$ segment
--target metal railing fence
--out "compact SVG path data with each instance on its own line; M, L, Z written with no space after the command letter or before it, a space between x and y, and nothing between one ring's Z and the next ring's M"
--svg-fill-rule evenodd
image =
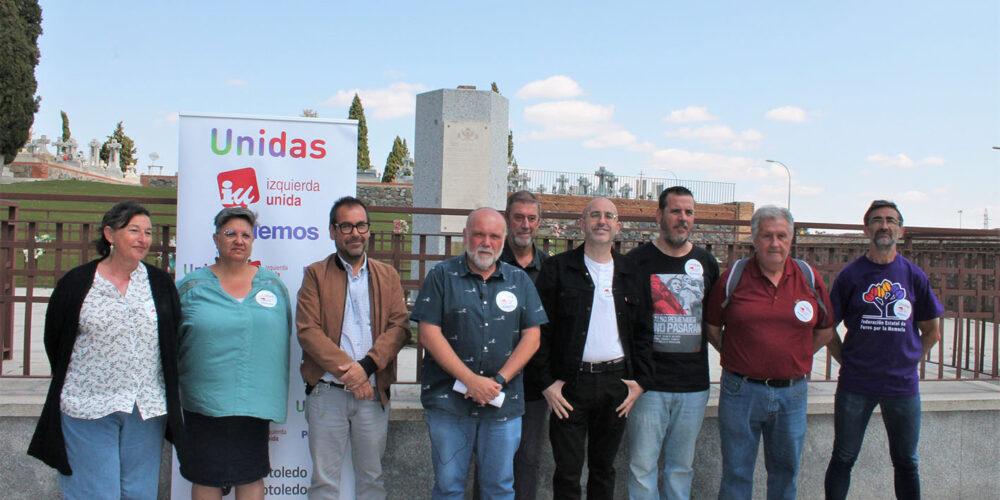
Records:
M930 277L931 286L947 310L942 320L943 340L919 366L923 380L1000 379L1000 231L908 227L900 252L921 267ZM48 301L47 291L63 273L95 256L91 243L99 217L94 222L22 221L17 218L17 203L0 202L8 210L0 223L0 369L0 377L48 377L43 353L32 352L42 328L35 319ZM414 234L399 226L396 231L372 231L368 255L394 266L400 273L403 287L412 302L425 274L435 263L464 252L461 233ZM793 247L794 254L812 263L828 284L845 265L863 253L868 246L857 225L796 222L797 229L814 233L827 230L854 231L846 234L797 234ZM746 221L701 219L691 239L716 255L723 269L735 259L752 253ZM657 229L651 216L622 216L626 228L616 245L623 253L649 239ZM171 243L177 228L172 224L154 224L154 239L147 262L169 270L175 249ZM569 234L556 235L551 228L543 230L536 244L553 254L577 246L581 241L579 235ZM381 215L399 213L419 215L465 215L469 210L401 207L369 207L373 219ZM825 363L817 363L811 375L812 380L836 380L834 365L827 354ZM554 225L579 216L575 214L544 213L542 218ZM417 345L417 376L423 351ZM40 238L43 226L50 238ZM21 318L15 330L15 317Z

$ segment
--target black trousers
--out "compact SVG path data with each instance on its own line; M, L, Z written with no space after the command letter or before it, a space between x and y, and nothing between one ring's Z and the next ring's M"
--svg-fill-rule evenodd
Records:
M555 414L550 415L550 438L555 464L555 471L553 479L553 499L580 499L582 494L580 482L585 456L588 464L587 500L610 499L614 497L615 472L614 461L625 430L626 418L619 418L615 410L626 399L628 392L627 386L621 381L625 371L618 370L596 374L581 372L575 381L564 385L562 392L564 397L573 408L567 419L558 419Z

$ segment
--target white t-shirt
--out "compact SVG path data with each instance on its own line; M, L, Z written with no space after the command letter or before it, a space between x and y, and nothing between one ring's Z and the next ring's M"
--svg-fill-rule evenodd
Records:
M600 362L614 360L624 356L619 335L615 305L612 290L614 267L613 260L603 263L599 263L584 255L584 260L595 287L588 332L583 354L583 362Z

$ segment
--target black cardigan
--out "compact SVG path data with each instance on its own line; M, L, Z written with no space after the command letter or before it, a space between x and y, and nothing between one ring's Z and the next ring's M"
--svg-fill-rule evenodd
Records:
M60 405L61 393L77 336L79 319L82 304L92 285L99 259L70 270L58 282L49 300L44 331L44 345L51 368L51 384L35 432L28 448L28 454L41 460L64 475L73 474L68 461L61 425L61 412ZM178 389L178 344L177 331L181 316L180 304L176 287L168 273L144 263L146 267L152 295L158 316L158 335L166 392L168 422L166 436L180 451L183 434L181 410Z

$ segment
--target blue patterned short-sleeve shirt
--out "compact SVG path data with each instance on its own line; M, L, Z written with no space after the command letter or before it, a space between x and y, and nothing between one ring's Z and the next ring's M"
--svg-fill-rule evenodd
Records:
M456 354L470 370L483 376L494 377L510 356L520 340L522 330L546 323L547 318L532 281L524 271L504 262L498 262L494 273L486 280L471 271L464 254L441 262L430 271L422 286L411 317L415 321L429 323L440 327L444 336ZM452 389L456 379L438 365L431 355L425 355L423 361L421 401L424 407L462 416L491 419L500 421L522 416L524 409L523 378L520 373L509 381L504 390L506 396L501 408L478 404Z

